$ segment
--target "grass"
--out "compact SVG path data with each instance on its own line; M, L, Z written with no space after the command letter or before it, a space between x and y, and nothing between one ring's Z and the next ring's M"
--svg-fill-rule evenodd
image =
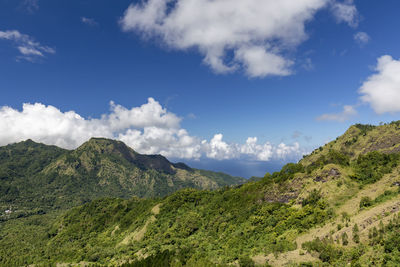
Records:
M311 177L305 178L305 186L299 198L303 198L314 189L321 190L322 194L327 197L337 216L323 225L311 229L307 232L298 236L296 239L298 249L280 254L276 257L272 254L267 256L257 255L256 259L260 262L263 258L273 266L280 266L289 265L295 262L318 262L319 260L316 256L306 252L300 253L301 245L316 238L324 238L332 236L335 242L344 232L349 236L349 243L348 247L352 247L356 245L352 240L352 229L354 224L358 224L360 231L360 236L361 242L366 242L368 238L368 230L378 226L381 220L386 224L400 208L400 196L396 196L391 194L383 195L389 188L394 192L398 188L391 185L398 180L400 167L393 169L391 173L384 175L382 179L373 184L366 185L360 188L349 176L352 174L350 170L339 166L330 164L312 173ZM325 182L315 182L312 177L319 176L332 168L336 168L342 173L341 177L335 180L329 180ZM360 210L359 206L361 198L367 196L373 200L377 199L373 206L366 209ZM350 221L347 226L340 215L344 212L350 215ZM344 182L342 186L337 186L338 179ZM337 225L342 224L342 228L338 230Z
M0 244L1 256L15 259L15 264L22 265L48 261L52 264L70 262L113 264L127 263L136 258L156 262L163 259L193 266L200 262L205 266L216 264L247 264L251 266L252 262L263 265L267 263L276 266L294 266L301 262L311 262L318 266L324 260L336 257L338 266L348 265L354 259L364 258L362 262L367 262L369 257L383 257L382 244L375 244L377 248L366 246L369 230L389 222L400 209L400 193L392 184L399 181L400 166L395 165L400 159L394 154L386 155L400 146L399 123L376 127L357 125L352 127L342 136L306 157L298 164L288 164L279 172L268 174L259 181L235 187L225 187L211 191L201 191L190 189L182 190L163 198L153 199L101 199L73 209L58 217L49 214L40 216L36 215L4 223L4 231L0 231ZM101 174L106 176L113 172L113 157L102 159ZM77 172L72 158L66 158L63 164L55 166L68 172ZM143 174L150 187L156 186L156 181L150 179L156 174L150 171ZM88 154L82 162L83 169L92 169L93 163ZM360 210L360 200L366 197L371 198L371 205ZM127 167L123 165L116 174L125 185L124 174ZM168 186L183 185L167 177L163 184ZM178 169L177 178L186 182L191 179ZM399 226L385 237L390 241L395 239ZM317 238L333 241L314 242L308 247L302 245ZM215 182L224 182L227 177L214 174ZM353 240L353 231L358 232L362 245ZM319 255L314 251L326 252L326 248L332 248L333 254ZM190 170L192 177L198 177L205 172ZM197 179L198 184L216 185L203 179ZM104 179L100 182L105 186L112 184L110 180ZM383 153L368 153L374 149ZM37 230L31 237L25 229L31 232ZM390 143L399 139L397 146ZM348 240L348 244L342 240L345 235ZM94 151L101 149L95 146Z

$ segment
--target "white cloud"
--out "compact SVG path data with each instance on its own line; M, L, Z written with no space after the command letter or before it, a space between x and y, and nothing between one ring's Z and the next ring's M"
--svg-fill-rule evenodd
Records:
M396 60L388 55L378 57L378 62L375 69L376 73L367 78L358 91L362 95L361 100L366 103L369 103L376 113L381 114L388 112L400 112L400 60Z
M44 46L37 42L35 42L33 38L28 35L23 34L16 30L11 31L0 31L0 40L6 40L14 42L21 55L16 58L18 59L22 59L30 61L35 61L36 58L43 57L47 54L54 54L56 50L48 46Z
M81 17L81 22L90 26L97 26L98 24L93 18L83 17Z
M222 140L224 135L220 134L216 134L208 143L205 139L202 142L203 147L205 147L207 157L214 159L220 159L218 160L236 158L238 157L238 150L235 146L234 144L230 145Z
M324 121L334 121L343 122L350 119L352 117L358 114L354 106L349 105L345 105L344 107L343 105L343 111L339 113L324 114L318 117L317 116L317 120Z
M24 104L22 111L15 110L9 107L2 107L0 110L0 139L1 144L5 144L31 138L35 140L49 144L53 144L68 148L74 148L86 141L91 137L98 136L113 138L116 133L122 133L121 137L123 137L123 131L134 127L139 128L155 127L158 129L168 129L173 130L179 128L179 118L163 109L158 102L149 97L148 103L141 106L130 109L111 103L111 110L110 114L105 114L99 119L85 119L73 111L63 112L52 106L47 106L38 103L34 104Z
M113 138L121 140L140 153L151 154L161 154L168 157L178 158L195 159L206 157L219 160L244 158L261 161L267 161L271 159L292 158L300 157L302 152L298 144L290 145L282 144L275 146L268 142L258 145L256 137L249 137L244 144L230 143L224 142L222 134L217 134L210 140L203 140L191 135L184 129L180 125L181 118L168 111L152 98L149 98L147 103L130 109L111 103L111 109L109 114L105 114L98 118L85 118L73 111L63 112L53 106L46 106L40 103L32 104L24 104L21 111L6 106L0 107L0 146L29 139L70 149L76 148L91 137L100 137Z
M240 147L240 151L241 153L246 155L255 156L257 160L263 161L267 161L271 159L274 155L274 147L268 142L262 145L258 144L257 143L257 137L249 137L246 141L246 143Z
M133 126L138 128L142 128L154 126L158 128L169 128L167 129L175 128L173 129L179 128L179 124L181 119L174 114L169 112L165 109L156 101L152 98L149 98L147 103L139 107L128 109L122 106L118 105L111 101L111 113L108 115L103 115L101 119L107 122L110 126L113 131L119 131Z
M160 37L163 42L173 48L180 50L195 48L204 56L204 63L208 65L217 73L225 73L243 69L249 77L263 77L271 75L285 76L292 73L291 67L294 61L285 55L288 50L294 48L307 38L305 31L305 23L313 19L315 12L330 5L338 21L344 21L352 25L356 24L357 11L352 2L338 3L334 0L245 0L152 0L148 0L137 4L130 4L120 22L123 31L141 32L145 37Z
M369 35L367 33L363 32L357 32L354 36L354 40L360 45L362 46L363 45L367 44L370 40L371 39Z
M216 159L220 160L225 159L237 159L245 157L260 161L268 161L273 159L298 158L304 153L297 142L292 145L287 145L282 143L277 146L272 145L269 141L263 144L257 144L257 137L249 137L244 144L233 143L229 144L222 140L224 135L216 133L209 143L206 139L202 141L202 148L205 152L208 158Z
M165 128L160 128L151 126L153 127L146 127L142 129L130 129L118 135L116 138L124 142L140 153L149 154L161 154L167 157L193 159L197 159L202 156L201 145L198 138L190 136L185 129Z
M346 0L342 2L334 2L331 6L332 11L336 19L339 23L344 22L348 24L349 26L354 27L354 28L358 26L359 20L359 15L356 7L353 2L355 2L352 0Z
M267 52L264 47L260 46L254 46L252 47L242 47L237 50L235 54L235 59L243 63L245 67L247 75L251 77L263 77L267 75L273 75L286 76L291 74L290 67L293 63L293 62L273 53ZM268 62L268 64L265 63Z
M282 159L286 158L294 154L299 154L300 152L300 146L297 142L293 144L295 145L289 146L283 143L279 144L277 148L276 147L276 152L277 158Z
M36 49L29 47L19 46L18 49L20 52L22 54L26 56L43 56L43 53L40 51Z

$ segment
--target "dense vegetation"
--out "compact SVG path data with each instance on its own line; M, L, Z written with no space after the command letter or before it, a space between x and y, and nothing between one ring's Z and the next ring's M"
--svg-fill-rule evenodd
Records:
M243 183L244 179L230 176L226 174L193 169L182 163L175 164L171 163L165 158L159 155L141 155L129 148L121 142L98 138L91 140L75 150L71 151L36 143L30 140L0 148L0 209L4 211L10 209L14 212L9 216L1 216L2 220L12 217L23 217L55 210L70 208L103 197L110 197L129 198L133 196L144 197L162 197L180 189L189 187L201 189L215 189L219 187Z
M391 172L393 168L397 167L400 158L400 154L396 153L397 154L385 154L374 151L364 155L360 155L354 163L355 175L352 177L364 184L373 183L381 179L383 175Z
M284 266L396 266L400 265L400 192L400 121L380 126L354 125L342 136L318 149L298 162L285 165L281 170L239 185L227 186L239 180L223 174L192 169L183 164L172 164L160 156L144 157L118 143L107 140L95 140L74 151L67 151L32 143L37 148L25 150L26 144L16 144L22 149L17 162L10 163L11 146L6 150L0 150L2 176L4 193L1 197L5 208L16 203L26 201L30 217L17 212L1 216L0 229L0 266L21 266L33 264L40 266L53 266L59 263L76 265L80 263L95 266L230 266ZM67 200L70 205L85 204L65 211L61 209L46 209L45 203L61 207ZM145 179L134 188L126 178L128 173ZM125 189L147 198L127 197ZM57 195L44 194L51 187ZM30 159L24 159L24 153L32 153ZM25 189L39 184L42 188ZM215 190L198 190L207 186ZM157 189L148 186L157 182ZM190 181L185 183L182 175ZM112 196L94 200L102 196Z
M190 264L205 262L225 264L236 261L246 261L253 253L278 253L296 249L295 236L318 224L322 223L334 215L331 209L318 193L312 192L303 206L297 208L285 203L267 203L263 201L264 195L268 193L268 186L260 188L258 183L250 183L237 188L227 188L214 191L199 191L192 189L180 191L163 199L143 200L135 198L130 200L108 199L93 201L83 206L75 208L59 218L46 229L38 239L42 246L40 253L20 244L16 250L8 250L8 258L23 261L28 264L35 262L51 263L60 262L97 262L103 265L110 260L123 262L134 258L137 253L145 255L162 255L166 251L185 251L184 264ZM30 251L30 255L36 253L31 262L18 254L21 249ZM160 207L159 213L154 211L154 207ZM4 238L13 238L7 234Z
M28 194L33 194L35 193L31 185L32 182L40 182L33 179L41 170L53 160L57 158L67 151L54 146L48 146L28 140L28 141L6 146L0 148L0 205L3 210L10 207L12 205L19 205L20 202L25 202L24 198L26 198ZM37 204L39 197L30 199L35 202L31 204L33 209L41 206Z

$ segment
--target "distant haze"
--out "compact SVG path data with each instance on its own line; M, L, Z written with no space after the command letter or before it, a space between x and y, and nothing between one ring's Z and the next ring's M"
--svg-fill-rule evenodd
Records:
M239 176L247 179L253 176L263 177L267 172L271 173L279 170L288 162L280 161L271 161L267 162L259 161L251 161L225 160L220 161L207 159L202 159L198 161L194 160L184 160L183 162L193 168L204 169L220 172L223 172L235 176ZM169 159L173 162L180 161L177 159Z

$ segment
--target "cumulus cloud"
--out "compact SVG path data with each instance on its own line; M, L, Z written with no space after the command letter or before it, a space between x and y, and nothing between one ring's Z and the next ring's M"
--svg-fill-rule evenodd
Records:
M324 114L318 117L317 116L317 120L322 121L334 121L343 122L350 119L352 117L358 114L354 106L349 105L345 105L344 107L343 105L343 111L339 113Z
M221 134L217 134L208 142L205 140L202 141L202 145L206 148L206 153L207 157L215 159L226 159L235 158L238 156L237 152L238 152L234 145L230 145L222 140L223 139L223 135Z
M257 137L249 137L246 141L246 143L240 147L240 152L243 154L253 156L251 155L255 155L257 160L263 161L267 161L271 159L274 155L275 151L274 152L275 148L268 142L264 143L266 144L261 145L257 143ZM276 155L279 157L280 159L280 155ZM298 152L300 151L295 151Z
M322 8L330 6L338 21L344 21L351 25L356 24L357 10L351 1L339 2L332 0L245 0L174 0L148 0L129 6L120 21L121 26L124 31L130 31L142 33L146 37L157 37L170 47L180 50L195 48L204 56L204 63L210 66L216 73L225 73L243 69L249 77L263 77L271 75L284 76L292 73L293 60L286 56L288 49L294 48L306 39L305 23L313 19L315 13Z
M350 26L354 28L358 26L359 20L359 16L358 11L355 5L353 0L346 0L343 2L334 2L331 6L331 8L333 13L336 18L337 22L341 23L342 22L346 23Z
M194 159L199 159L202 155L200 142L198 138L190 136L185 129L173 128L166 129L155 127L146 127L142 129L129 129L125 132L119 134L116 138L124 142L140 153L149 154L161 154L167 157Z
M30 35L23 34L16 30L12 30L10 31L0 31L0 40L7 40L13 42L20 53L20 56L17 57L17 60L24 59L22 60L34 61L38 58L45 57L46 54L54 54L56 49L46 46L42 45L38 42L34 41L34 40Z
M245 67L247 75L251 77L263 77L267 75L272 75L285 76L291 74L290 67L293 63L292 61L284 59L283 57L270 52L266 51L264 47L260 46L254 46L252 47L242 47L237 50L235 54L235 59L241 62ZM268 62L268 64L265 63Z
M362 102L370 104L376 113L381 114L389 112L400 112L400 60L397 60L388 55L384 55L379 58L375 69L376 73L367 78L367 79L362 85L359 90Z
M280 144L276 146L269 143L259 144L256 137L249 137L244 144L224 142L222 134L217 134L210 140L202 140L195 136L191 136L188 131L180 126L181 118L165 109L154 98L149 98L148 102L138 107L134 107L129 109L111 102L110 107L110 112L97 118L85 118L73 111L62 112L58 108L37 103L33 104L24 104L21 111L10 107L4 106L0 108L0 146L29 139L70 149L77 147L92 137L100 137L113 138L121 140L140 153L151 154L161 154L167 157L193 159L205 157L218 160L243 158L261 161L267 161L271 159L283 159L288 157L295 158L302 155L302 151L298 143L292 145Z
M354 39L360 46L361 44L361 46L366 44L370 41L370 37L367 33L363 32L358 32L354 35Z
M220 160L227 159L231 159L245 157L254 159L260 161L268 161L272 159L284 159L290 157L299 157L304 153L300 148L300 146L297 142L292 145L287 145L282 143L277 146L272 145L269 141L264 144L258 144L258 140L257 137L249 137L244 144L230 143L223 141L223 134L216 134L209 142L205 140L202 141L202 150L204 150L208 158L216 159Z
M81 17L81 22L87 25L92 26L97 26L98 24L93 18L83 17Z
M115 138L115 133L122 133L119 138L123 138L123 131L127 129L136 128L150 129L154 127L161 130L165 129L170 130L178 129L180 120L177 116L164 110L159 103L150 97L147 103L139 107L135 107L131 109L127 109L112 102L110 103L111 110L109 114L104 114L98 119L85 119L73 111L63 112L53 106L46 106L40 103L30 104L24 104L21 111L5 106L0 109L0 128L2 133L0 135L1 144L5 144L31 138L35 140L49 144L53 144L68 148L75 148L93 136L99 136L111 138ZM136 134L132 131L131 136Z
M276 149L276 154L277 158L282 159L286 158L291 155L294 154L299 154L300 148L299 142L298 144L297 142L292 145L292 146L284 144L285 143L280 143Z

